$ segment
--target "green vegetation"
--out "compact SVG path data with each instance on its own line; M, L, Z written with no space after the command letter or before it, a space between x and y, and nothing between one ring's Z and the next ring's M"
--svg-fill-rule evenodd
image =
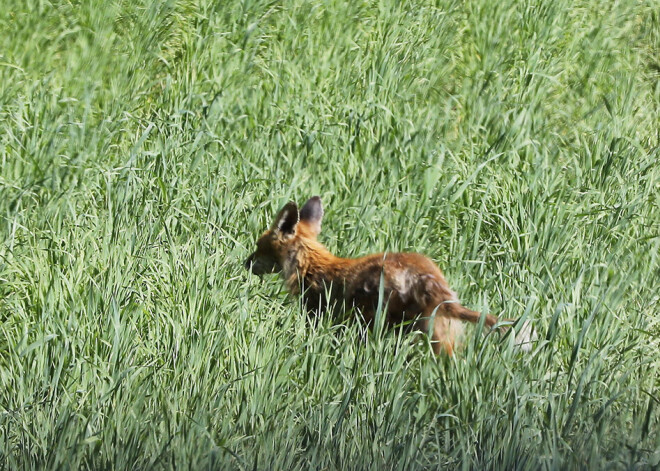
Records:
M0 467L11 469L587 469L649 469L660 464L660 6L657 1L536 0L344 1L75 1L5 0L0 11ZM360 324L335 324L329 316L310 326L297 300L286 296L280 279L250 277L241 264L278 208L291 198L301 203L314 193L322 196L327 210L321 240L336 253L353 256L378 251L420 251L436 260L467 307L510 317L531 319L541 336L532 354L523 355L505 338L469 329L462 350L452 358L433 358L427 343L393 333L365 335Z

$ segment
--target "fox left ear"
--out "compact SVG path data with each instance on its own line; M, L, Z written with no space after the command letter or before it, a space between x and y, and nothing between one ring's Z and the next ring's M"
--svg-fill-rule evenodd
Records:
M281 209L274 221L272 228L274 231L286 235L291 235L295 230L295 228L299 221L299 217L298 208L295 202L289 202Z
M317 236L321 230L321 222L324 214L320 196L314 196L307 201L300 211L300 220L306 222Z

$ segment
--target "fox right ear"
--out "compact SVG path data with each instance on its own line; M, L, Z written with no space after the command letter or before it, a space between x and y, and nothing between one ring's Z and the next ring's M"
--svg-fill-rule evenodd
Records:
M272 228L274 232L286 235L291 234L295 231L296 226L299 221L299 215L298 208L295 202L289 202L281 209L274 221Z
M315 234L318 235L321 231L321 222L324 214L320 196L314 196L307 201L300 211L300 219L308 224Z

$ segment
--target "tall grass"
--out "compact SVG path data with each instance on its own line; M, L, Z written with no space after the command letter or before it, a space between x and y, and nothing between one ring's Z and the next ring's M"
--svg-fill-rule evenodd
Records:
M229 1L46 2L6 0L0 12L0 464L6 469L646 469L660 465L660 323L660 199L660 21L657 2L526 1ZM302 202L312 194L322 195L326 209L322 241L346 257L377 251L420 251L436 259L466 306L506 317L529 317L541 336L532 353L524 356L506 339L469 330L462 349L452 358L433 357L427 344L393 332L381 336L366 333L359 323L339 324L328 316L312 326L278 279L249 277L240 264L277 209L290 198Z

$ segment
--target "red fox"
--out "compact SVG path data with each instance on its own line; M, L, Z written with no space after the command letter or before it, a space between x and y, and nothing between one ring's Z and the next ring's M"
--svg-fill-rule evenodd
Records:
M459 303L456 293L450 289L441 271L429 258L417 253L399 253L373 254L353 259L336 257L316 240L321 230L323 211L320 197L314 196L307 201L300 211L295 202L290 202L281 209L270 228L257 240L257 249L245 260L245 267L256 275L282 272L287 287L292 294L301 294L306 307L310 313L334 305L357 309L368 324L374 320L381 291L381 282L385 320L389 326L408 322L413 329L427 333L431 331L431 343L435 354L445 352L452 356L457 339L463 331L462 321L478 323L481 313L466 308ZM530 326L523 326L522 340L516 339L525 351L529 349L532 333ZM485 317L485 326L493 327L499 320L488 313Z

